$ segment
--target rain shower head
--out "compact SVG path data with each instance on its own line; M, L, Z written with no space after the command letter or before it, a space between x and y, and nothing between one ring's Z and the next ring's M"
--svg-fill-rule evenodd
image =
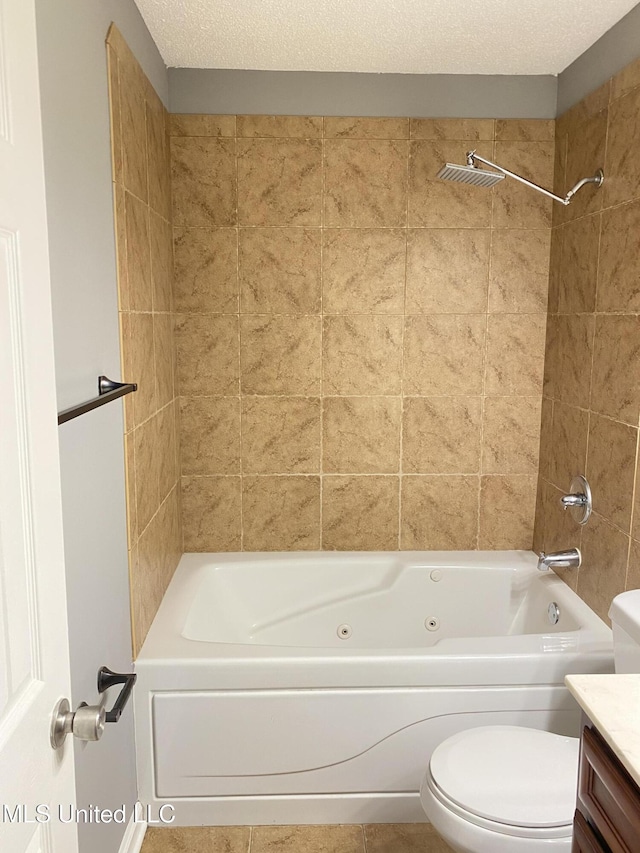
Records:
M436 177L446 180L470 184L476 186L491 187L506 177L510 177L539 192L567 206L577 191L587 184L593 184L598 187L602 186L604 179L603 171L599 169L594 176L581 179L563 198L528 180L481 157L471 150L467 155L467 166L446 163L438 173ZM476 161L495 170L490 171L477 167Z
M507 177L501 173L488 171L472 165L463 166L449 163L446 163L438 173L436 177L446 180L470 184L475 186L490 187Z

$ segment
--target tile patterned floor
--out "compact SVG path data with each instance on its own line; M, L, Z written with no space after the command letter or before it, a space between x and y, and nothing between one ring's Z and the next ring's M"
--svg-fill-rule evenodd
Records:
M411 824L326 825L320 826L291 826L151 828L147 831L141 853L452 853L451 849L437 834L430 824Z

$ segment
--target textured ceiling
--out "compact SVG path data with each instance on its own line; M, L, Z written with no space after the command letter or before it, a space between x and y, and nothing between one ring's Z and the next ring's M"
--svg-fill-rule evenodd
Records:
M463 0L135 0L168 66L229 69L486 74L558 74L605 32L637 4L637 0L483 0L478 4Z

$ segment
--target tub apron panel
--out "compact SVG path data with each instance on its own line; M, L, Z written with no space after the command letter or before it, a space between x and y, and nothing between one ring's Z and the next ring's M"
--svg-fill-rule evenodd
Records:
M579 710L563 688L551 689L480 689L237 691L202 693L162 693L153 697L153 724L155 739L156 795L162 798L254 795L389 792L417 791L432 751L444 738L463 729L491 724L522 725L550 729L561 734L576 734L579 724Z

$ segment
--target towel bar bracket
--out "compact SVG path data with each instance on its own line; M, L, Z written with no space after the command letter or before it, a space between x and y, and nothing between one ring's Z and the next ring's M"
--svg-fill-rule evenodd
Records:
M117 723L127 703L137 679L137 674L133 673L128 674L116 673L103 665L98 672L97 688L99 693L103 693L111 687L120 684L124 685L112 709L106 712L105 722L109 723Z
M137 384L133 383L122 383L116 382L103 375L98 377L98 396L84 402L76 406L63 410L58 413L58 425L60 425L90 411L137 390Z

